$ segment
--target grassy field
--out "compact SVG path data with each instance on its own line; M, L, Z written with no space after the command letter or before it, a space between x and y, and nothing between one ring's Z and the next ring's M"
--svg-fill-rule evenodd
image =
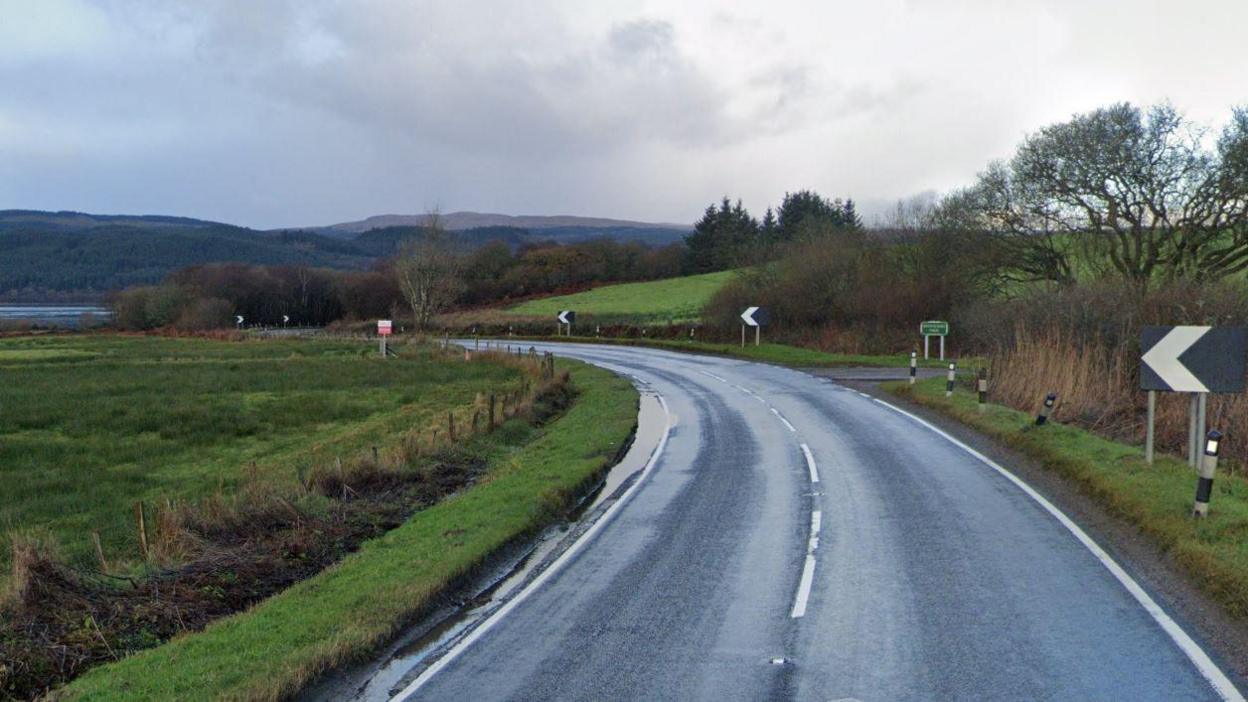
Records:
M1248 533L1248 480L1222 472L1216 478L1208 519L1198 521L1190 518L1196 487L1196 473L1176 456L1158 456L1154 466L1145 464L1142 448L1112 441L1079 428L1053 423L1037 429L1032 415L994 404L980 414L974 392L960 388L951 399L944 398L944 383L937 378L911 386L901 383L887 385L889 390L951 416L1043 462L1048 467L1074 481L1102 505L1155 540L1159 547L1190 573L1192 581L1221 603L1234 618L1248 618Z
M610 285L570 295L531 300L507 309L509 315L554 317L560 310L571 309L583 317L591 316L597 321L628 320L632 322L675 323L698 320L703 305L734 275L733 270L713 273L637 283Z
M286 699L294 695L315 676L347 660L358 659L391 638L400 627L427 610L458 579L475 571L490 555L509 542L558 519L574 497L610 465L626 443L636 420L637 393L626 381L599 369L560 359L559 368L570 369L580 396L570 410L558 419L538 428L514 419L493 434L473 441L490 466L487 478L478 485L418 513L398 528L371 541L336 565L241 614L218 621L202 632L177 638L165 645L89 672L61 691L67 699L116 700Z
M395 440L397 434L474 401L476 394L516 380L517 371L492 364L453 364L421 352L381 361L372 345L353 342L259 341L234 343L205 340L110 336L57 336L0 339L0 530L38 528L49 530L70 562L79 566L94 561L91 531L99 531L106 556L116 565L140 559L132 505L141 500L150 504L173 499L196 500L217 491L230 492L249 473L277 482L294 482L300 470ZM8 545L0 549L0 573L7 573Z

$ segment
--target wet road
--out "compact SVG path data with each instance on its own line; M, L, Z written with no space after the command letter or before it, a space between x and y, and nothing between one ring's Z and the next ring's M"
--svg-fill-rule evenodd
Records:
M1005 473L918 419L855 391L797 371L739 361L634 348L540 344L538 348L585 360L635 377L664 398L672 421L667 441L625 504L521 601L492 618L485 630L447 651L396 698L418 700L932 700L936 699L1103 700L1239 700L1237 691L1199 647L1075 526Z

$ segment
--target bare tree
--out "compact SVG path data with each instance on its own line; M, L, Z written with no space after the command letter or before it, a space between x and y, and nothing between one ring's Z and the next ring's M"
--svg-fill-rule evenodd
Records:
M1072 283L1077 276L1074 260L1096 272L1113 272L1146 287L1154 278L1219 278L1248 268L1248 114L1239 109L1212 151L1204 147L1206 132L1186 120L1169 105L1154 106L1145 111L1126 103L1098 110L1046 128L1026 139L1009 163L992 163L973 187L950 200L976 226L1004 236L1012 252L1012 266L1026 278Z
M428 213L420 235L404 243L394 263L394 270L400 289L412 312L414 324L417 329L427 329L434 315L446 309L462 291L461 266L461 257L453 237L445 230L439 213L435 210Z

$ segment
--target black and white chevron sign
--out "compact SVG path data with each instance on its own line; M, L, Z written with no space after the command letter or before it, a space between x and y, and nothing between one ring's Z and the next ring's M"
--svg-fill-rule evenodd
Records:
M572 324L575 322L576 314L574 311L568 310L558 312L557 318L560 323L567 324Z
M750 306L740 316L743 322L747 325L753 327L758 327L765 326L771 321L767 309L756 306Z
M1141 389L1146 390L1203 393L1241 393L1245 387L1245 367L1248 356L1248 329L1239 327L1178 326L1146 326L1141 329Z

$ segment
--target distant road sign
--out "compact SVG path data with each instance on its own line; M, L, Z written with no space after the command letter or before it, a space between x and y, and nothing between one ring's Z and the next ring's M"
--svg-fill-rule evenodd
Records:
M377 324L378 332L379 336L388 336L392 334L392 320L379 320Z
M244 321L244 317L240 315L236 315L236 324L241 325L242 325Z
M920 334L923 336L938 336L943 337L949 335L950 324L946 321L923 321L920 327Z
M740 316L743 322L747 325L753 327L758 327L765 326L769 323L770 319L768 311L764 308L756 306L750 306Z
M1141 389L1180 392L1207 393L1236 393L1244 391L1246 361L1248 357L1248 329L1240 327L1181 326L1146 326L1141 329L1141 348L1142 354L1140 371Z
M287 315L283 315L283 323L289 323L290 319L291 318Z
M565 310L559 312L557 316L559 322L565 324L573 324L575 321L576 315L575 311Z

